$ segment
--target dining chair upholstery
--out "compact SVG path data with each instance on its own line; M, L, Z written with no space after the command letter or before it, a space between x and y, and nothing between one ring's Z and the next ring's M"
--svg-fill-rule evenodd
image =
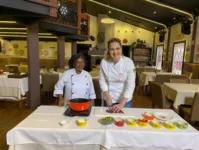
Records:
M162 74L157 74L155 80L156 83L163 84L166 82L170 82L170 75Z
M143 72L154 72L155 70L155 68L145 68L145 71Z
M193 84L199 84L199 79L190 79L190 83Z
M57 72L63 73L67 70L62 68L57 68Z
M101 91L99 81L99 77L93 77L92 80L93 78L93 83L96 95L95 106L101 106L102 104L101 100L102 102Z
M179 108L179 113L183 118L188 117L188 118L191 122L196 121L198 122L199 120L199 114L198 116L199 112L199 92L196 92L194 96L192 105L180 105Z
M46 74L42 74L42 90L44 93L44 103L47 104L53 99L52 96L53 98L53 93L55 84L58 82L59 78L59 74L52 74L48 73Z
M156 106L163 109L168 109L172 107L172 102L169 101L165 95L163 89L163 85L159 83L154 82L150 82L150 85L152 93L152 107L154 108Z
M171 75L171 77L169 78L174 79L187 79L189 78L185 75Z
M188 79L191 79L193 74L192 72L188 72L186 71L182 74L186 76L187 76Z
M189 80L187 79L172 79L171 77L170 82L171 83L189 83Z

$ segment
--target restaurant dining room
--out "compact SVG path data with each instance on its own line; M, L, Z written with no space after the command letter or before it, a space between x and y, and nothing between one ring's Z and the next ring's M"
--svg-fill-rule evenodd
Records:
M0 0L0 150L199 150L199 16L199 0L193 0L71 0Z

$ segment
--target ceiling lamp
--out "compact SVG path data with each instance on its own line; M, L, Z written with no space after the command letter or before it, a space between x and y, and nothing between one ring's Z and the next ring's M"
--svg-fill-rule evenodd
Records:
M59 14L63 16L66 16L68 11L67 6L64 4L58 4L59 8L58 9Z
M114 19L106 17L107 18L102 18L101 21L101 23L107 24L111 24L115 23Z

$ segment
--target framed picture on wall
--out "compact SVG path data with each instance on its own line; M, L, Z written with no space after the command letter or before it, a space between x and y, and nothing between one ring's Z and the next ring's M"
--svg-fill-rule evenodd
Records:
M186 43L186 41L181 41L183 42L175 42L173 46L173 50L172 61L172 73L178 74L181 75L182 73L184 62L184 58Z
M162 64L163 58L164 48L164 44L160 45L157 45L156 52L156 69L161 70L162 70Z

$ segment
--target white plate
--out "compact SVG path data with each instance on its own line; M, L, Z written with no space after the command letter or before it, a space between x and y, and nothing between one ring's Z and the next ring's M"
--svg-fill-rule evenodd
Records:
M154 116L158 119L163 121L167 121L172 119L174 117L165 112L157 112L159 113L155 113Z

